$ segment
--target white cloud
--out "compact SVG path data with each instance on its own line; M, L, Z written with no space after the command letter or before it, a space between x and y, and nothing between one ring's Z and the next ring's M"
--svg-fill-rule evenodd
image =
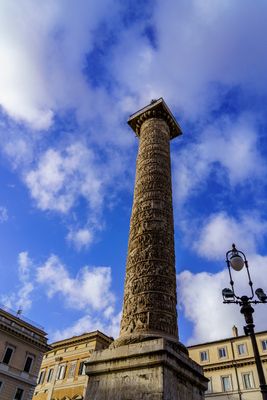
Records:
M24 0L16 8L9 2L1 4L0 54L2 61L2 71L0 79L0 102L9 115L19 120L25 121L33 127L39 129L46 129L50 126L56 113L68 109L75 109L82 119L98 115L100 118L102 109L106 118L112 118L110 114L110 94L104 89L105 81L97 89L90 85L90 78L94 72L89 64L88 68L89 80L85 77L83 69L85 64L86 57L102 39L96 36L97 29L103 21L108 25L114 23L117 28L124 28L124 33L113 46L111 53L107 47L109 70L117 85L115 96L121 110L134 111L135 107L145 104L152 98L164 95L171 106L194 119L217 105L223 93L233 86L244 86L259 90L266 89L265 83L267 61L263 38L267 32L264 17L266 6L256 7L248 2L242 2L242 18L240 18L240 1L232 2L209 2L204 7L201 1L182 1L155 2L150 19L145 22L140 20L138 25L133 23L125 27L119 17L117 6L111 0L80 2L79 7L70 4L66 7L64 1L54 2L50 0L40 6L33 1ZM147 23L154 24L157 46L153 47L143 30ZM226 87L216 87L218 83Z
M25 122L35 129L46 129L50 127L55 113L63 108L74 108L85 109L85 104L88 109L93 108L94 104L92 93L84 75L83 70L86 54L92 49L95 39L93 34L97 26L116 11L114 4L110 7L110 1L92 2L80 1L79 6L61 1L55 2L50 0L38 5L33 0L23 0L15 6L11 1L1 2L0 15L0 53L1 63L0 86L0 104L9 115L19 121Z
M67 307L79 309L84 309L88 307L95 311L103 310L114 303L115 299L113 294L110 289L111 285L111 268L107 267L83 267L75 278L71 277L66 267L65 267L57 256L51 255L43 265L37 268L37 282L43 284L48 296L52 297L59 293L62 297Z
M266 172L266 163L263 159L260 152L258 133L253 123L251 116L245 114L240 116L236 121L232 121L227 118L218 121L216 125L208 128L204 134L200 146L203 157L213 163L219 162L227 172L229 179L231 185L246 183L248 179L256 179L262 176L262 172Z
M71 326L61 330L58 329L54 331L52 338L53 341L61 340L65 338L69 338L73 336L75 336L88 332L90 332L98 330L103 331L101 332L106 333L103 326L103 321L102 321L98 319L94 319L89 315L85 315L79 319L72 325Z
M24 311L30 309L32 302L31 295L33 291L34 287L31 277L31 270L33 265L32 261L29 257L27 251L19 253L18 259L19 271L18 269L19 275L19 279L21 283L21 285L17 295L17 303L23 310Z
M12 137L9 136L8 140L4 141L3 139L3 149L8 158L11 162L14 167L20 166L24 164L25 162L28 163L32 158L32 145L28 139L19 137L16 134L11 136L14 136Z
M65 220L68 225L68 230L67 239L78 251L82 248L86 248L94 241L94 235L102 229L104 225L103 214L104 207L112 207L117 200L117 193L123 188L127 187L128 181L123 179L126 176L127 170L128 155L114 149L111 152L108 148L102 155L102 159L87 145L82 142L74 142L58 149L50 148L43 153L35 166L28 168L24 175L24 180L38 208L45 211L52 211L57 212L66 216ZM81 204L80 199L85 206L85 221L77 221L77 216L76 212ZM82 223L85 227L79 227ZM121 179L117 179L119 175Z
M16 290L10 294L6 294L1 296L1 302L8 308L16 310L20 309L24 312L30 309L32 304L32 300L31 296L34 289L34 285L31 277L32 261L29 257L27 251L19 253L18 258L18 274L19 284Z
M40 159L36 168L28 172L25 177L25 181L30 191L32 196L36 201L39 208L43 210L52 210L64 213L68 212L75 204L79 196L83 196L87 201L89 206L96 211L101 206L102 200L102 178L94 163L95 159L92 151L84 145L80 143L73 143L66 148L61 150L49 149L44 153Z
M30 259L27 251L23 251L25 252L20 252L18 256L19 272L24 275L27 275L31 266L32 266L32 260Z
M79 250L83 248L88 248L88 246L92 243L93 237L93 233L87 228L84 228L76 230L72 230L68 233L67 238L68 241L74 244L75 247Z
M241 249L245 249L249 253L255 253L259 244L262 242L264 237L267 233L267 222L251 212L243 216L239 219L236 219L223 212L219 212L210 216L200 230L199 236L193 244L194 249L196 250L198 254L209 259L214 260L222 258L224 256L225 252L232 243L236 243L236 246Z
M19 296L18 296L16 301L19 306L22 310L24 312L30 309L32 305L32 302L31 295L33 291L34 287L32 283L33 282L26 281L22 281L22 284L19 290Z
M121 312L117 315L112 314L109 320L104 320L103 316L94 318L89 314L85 315L79 319L72 325L64 329L60 330L55 330L52 334L52 340L55 341L60 340L85 333L90 332L97 330L102 331L104 334L109 335L115 338L119 335L119 327L121 316Z
M229 276L226 269L217 273L211 273L203 272L194 274L188 271L184 271L178 275L178 297L180 306L183 310L186 318L193 323L193 333L188 342L190 344L211 341L232 336L232 325L237 325L241 334L243 333L243 327L245 324L244 317L240 313L240 309L238 305L222 304L222 289L229 286ZM250 270L255 289L261 286L267 293L267 276L266 271L267 257L258 255L248 255ZM247 275L244 268L241 272L234 273L233 277L237 288L237 294L242 295L250 295ZM254 317L257 332L266 329L265 309L266 305L256 305Z
M59 296L59 306L63 303L66 309L73 309L77 312L85 314L68 326L60 329L55 326L51 331L50 340L57 340L95 330L100 330L107 334L115 337L118 336L121 313L117 314L115 308L115 296L111 289L111 267L82 267L74 278L68 269L60 260L57 256L53 255L49 257L43 265L35 267L26 250L18 254L18 271L19 283L13 293L1 295L0 298L1 302L4 306L14 310L22 309L23 314L31 308L32 304L32 297L36 291L49 298Z
M177 205L182 205L188 197L205 190L208 178L212 175L215 180L227 189L232 189L238 185L243 186L250 184L254 185L258 183L262 184L262 177L266 175L266 163L261 154L259 146L259 140L257 130L253 125L251 116L245 114L240 116L236 121L229 118L222 118L218 120L212 125L206 127L198 139L181 149L178 154L174 154L173 160L174 168L173 181L174 195Z
M6 207L0 206L0 223L6 222L8 219L8 211Z
M66 307L81 310L86 314L69 326L61 329L55 329L52 333L52 340L57 340L95 330L100 330L109 335L117 336L119 331L120 315L115 313L115 297L111 290L111 269L108 267L82 267L76 277L72 277L66 267L62 263L56 255L51 255L43 265L37 268L36 282L42 285L46 292L47 296L51 298L59 294Z
M131 112L137 106L146 104L150 99L162 95L176 108L193 118L197 117L217 105L223 91L234 86L243 86L265 91L267 58L265 54L265 46L263 38L266 34L266 25L263 16L266 11L266 4L256 7L247 1L228 2L208 1L204 7L201 1L181 1L155 2L151 11L151 18L124 26L122 19L118 18L118 7L111 0L80 2L78 6L70 4L66 7L64 1L54 2L50 0L40 5L28 0L15 7L9 2L1 4L1 31L0 54L3 61L0 83L0 103L11 116L26 121L34 127L45 129L51 125L54 114L65 109L75 108L80 116L99 115L103 106L105 111L109 110L110 96L101 85L97 88L91 87L83 72L86 57L96 45L102 44L97 28L105 21L106 25L114 23L117 29L124 28L124 32L113 46L108 60L109 70L117 84L116 99L124 109L126 103L131 105ZM156 47L152 46L142 29L149 23L155 27ZM88 65L89 78L95 72ZM240 6L242 2L242 18L240 18ZM218 83L227 88L215 87Z
M155 31L155 43L153 47L142 30L138 30L134 24L124 32L118 50L120 57L116 57L113 64L114 74L121 85L126 87L133 94L146 103L152 98L164 96L173 109L178 111L181 115L196 121L218 107L223 96L231 88L236 87L260 93L266 93L266 75L267 60L264 40L267 30L264 18L267 8L264 2L258 8L249 1L207 1L204 6L202 0L170 0L166 2L155 2L150 21Z

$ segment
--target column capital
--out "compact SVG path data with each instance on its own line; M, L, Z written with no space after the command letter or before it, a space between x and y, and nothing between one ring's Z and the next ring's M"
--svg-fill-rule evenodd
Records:
M140 129L143 122L151 118L158 118L164 120L168 124L170 131L170 140L182 134L181 128L174 117L167 105L162 97L157 100L152 100L150 104L135 113L130 116L128 120L128 124L129 124L138 137L140 134Z

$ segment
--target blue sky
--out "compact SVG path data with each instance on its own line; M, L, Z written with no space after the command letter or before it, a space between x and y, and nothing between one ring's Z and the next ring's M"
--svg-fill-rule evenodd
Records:
M231 335L231 328L235 323L242 330L243 322L237 307L222 304L221 289L229 284L224 262L225 254L233 242L247 254L255 287L267 288L267 233L266 181L267 76L266 27L267 5L264 0L204 0L133 1L129 0L51 1L41 2L22 0L18 3L7 0L0 4L0 257L1 284L0 303L15 310L22 306L24 315L44 326L51 341L96 329L117 337L123 294L123 287L138 140L126 123L129 115L155 99L163 96L185 133L171 143L180 339L185 343L207 341ZM267 329L264 306L258 305L255 317L258 330ZM241 272L237 278L240 291L246 292L246 277Z

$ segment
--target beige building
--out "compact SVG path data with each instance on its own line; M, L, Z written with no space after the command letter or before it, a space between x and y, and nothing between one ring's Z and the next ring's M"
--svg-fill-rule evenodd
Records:
M31 400L32 398L43 355L48 349L46 334L43 329L39 328L32 323L27 321L22 317L20 318L10 311L0 309L0 400Z
M51 350L44 355L33 400L83 400L87 386L88 378L85 372L85 363L90 357L91 353L95 350L100 350L108 347L113 339L98 331L87 333L67 339L56 342L51 345Z
M208 343L200 344L188 347L189 353L191 358L203 367L205 376L209 379L209 387L205 397L210 400L220 399L224 400L261 400L262 398L259 388L259 382L250 337L242 335L238 336L237 327L233 327L233 337ZM267 380L267 331L256 333L256 337L265 375Z

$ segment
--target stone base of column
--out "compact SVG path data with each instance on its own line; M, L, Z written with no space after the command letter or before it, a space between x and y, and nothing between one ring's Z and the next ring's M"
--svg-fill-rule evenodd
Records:
M86 373L89 378L87 391L85 400L200 400L204 399L204 391L206 390L208 381L203 375L201 367L193 361L182 351L174 344L162 338L100 351L94 352L86 366Z
M109 349L111 349L122 346L138 343L145 341L153 340L162 338L166 340L173 348L180 350L184 352L188 355L189 354L187 349L183 344L178 341L178 338L170 335L165 334L161 332L153 331L149 330L151 331L143 332L135 332L128 335L123 335L119 336L116 340L113 341L109 347Z

